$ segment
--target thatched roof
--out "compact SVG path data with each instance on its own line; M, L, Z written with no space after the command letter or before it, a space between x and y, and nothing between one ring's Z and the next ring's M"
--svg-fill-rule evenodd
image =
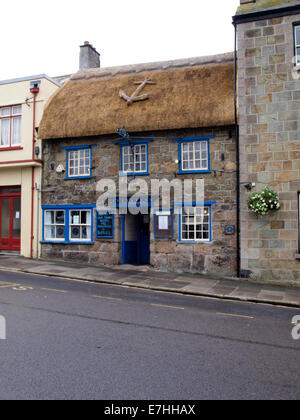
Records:
M262 11L272 9L280 8L300 4L300 0L256 0L256 2L254 3L246 3L242 5L238 8L238 10L237 14L252 13L250 12Z
M44 115L40 125L39 136L44 139L67 138L108 134L113 134L124 125L129 132L139 132L172 129L221 126L234 124L234 72L233 53L216 56L130 66L85 70L77 73L57 91L49 101L44 111ZM150 98L144 101L133 103L130 107L119 95L121 90L131 96L137 87L136 82L143 81L148 77L157 84L147 85L140 94L149 94Z

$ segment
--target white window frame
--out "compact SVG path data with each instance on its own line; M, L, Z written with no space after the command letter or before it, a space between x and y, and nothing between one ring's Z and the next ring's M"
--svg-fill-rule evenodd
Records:
M147 173L148 171L148 144L137 144L139 145L129 146L123 146L122 149L122 161L123 165L122 170L123 173ZM138 161L136 156L140 156L144 155L145 153L145 160L141 161L143 160ZM143 169L137 170L137 166L139 163L142 167L142 164L145 164L145 169ZM129 168L128 170L125 170L125 165L131 166L133 163L133 169ZM125 157L129 157L130 161L125 163ZM144 153L141 151L142 147L145 147L145 151ZM132 150L133 148L133 152L132 154ZM128 151L129 149L129 153L127 153Z
M211 210L210 206L202 206L200 207L184 207L181 212L181 224L180 228L181 236L180 241L185 242L211 242ZM193 232L193 238L184 238L184 232ZM188 231L190 230L183 228L186 226L192 226L194 230ZM197 239L197 233L201 233L201 237ZM204 233L208 233L208 238L204 238ZM208 217L208 221L203 220L206 217ZM191 220L186 221L185 218L190 218ZM204 229L204 226L207 226L207 229ZM197 221L197 218L199 218L200 222Z
M22 105L16 105L12 106L8 106L2 107L0 109L0 150L9 148L11 149L20 147L22 142ZM9 144L5 144L3 145L1 144L2 138L2 121L3 121L8 119L9 123ZM18 134L18 142L14 144L14 136L13 138L14 130L14 124L15 120L20 120L20 128ZM5 115L2 115L2 111L6 109L9 110L9 114ZM20 114L19 112L15 113L15 109L20 109Z
M72 242L91 242L92 240L92 221L93 213L91 209L70 209L69 212L69 241ZM75 227L79 228L80 233L80 237L76 238L72 238L72 228L73 228ZM74 212L79 213L79 223L72 223L72 213ZM84 212L89 213L90 216L86 218L87 222L89 219L89 223L82 223L82 213ZM89 228L89 236L86 238L82 238L83 234L82 235L83 229L83 228L87 228L87 233Z
M66 214L65 210L45 210L44 229L44 237L46 241L51 241L56 242L54 241L60 242L64 242L65 240L66 219ZM55 238L51 238L47 237L47 227L54 227L55 229ZM64 223L55 223L56 219L56 215L58 212L63 213L64 213ZM57 238L57 227L64 227L64 234L63 238ZM50 223L51 224L47 223L47 213L54 213L54 224Z
M300 55L298 55L298 49L300 49L300 44L297 44L297 30L298 28L300 33L300 24L294 26L294 35L295 51L295 57L296 63L295 61L296 66L300 66Z
M68 178L72 178L89 177L91 176L91 150L90 148L86 148L84 149L72 150L68 150ZM76 173L71 174L71 168L75 170L79 173L74 174ZM85 172L81 175L80 171L81 168L84 168ZM81 160L85 161L84 162L84 165L80 165ZM72 166L70 161L74 161L74 165ZM87 158L86 153L87 151L89 155ZM86 164L87 160L88 158L88 164Z
M194 172L209 171L209 142L206 140L194 140L196 141L182 142L181 145L181 172ZM198 144L200 146L199 150L195 149ZM187 159L185 159L185 154L189 155ZM183 150L187 146L188 151ZM206 151L206 155L204 158L203 155ZM197 158L197 153L199 153L199 158ZM204 166L203 164L206 160L206 165ZM186 162L187 162L187 167L184 167ZM197 167L197 162L201 165ZM191 159L190 154L193 154Z

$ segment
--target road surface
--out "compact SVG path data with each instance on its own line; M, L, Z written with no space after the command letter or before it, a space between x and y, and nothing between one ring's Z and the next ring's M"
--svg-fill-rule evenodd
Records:
M158 400L247 399L300 399L299 367L300 363L300 342L292 339L292 318L300 313L298 309L220 300L76 281L50 277L0 271L0 314L6 318L7 340L0 340L0 399L153 399Z

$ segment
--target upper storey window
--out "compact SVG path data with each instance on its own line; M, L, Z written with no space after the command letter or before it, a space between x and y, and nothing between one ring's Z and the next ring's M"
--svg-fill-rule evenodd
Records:
M300 25L296 25L294 28L295 32L295 55L296 65L300 65Z
M22 111L22 107L20 104L19 106L15 106L0 108L0 136L1 134L0 143L0 148L10 148L19 147L21 144L21 127Z

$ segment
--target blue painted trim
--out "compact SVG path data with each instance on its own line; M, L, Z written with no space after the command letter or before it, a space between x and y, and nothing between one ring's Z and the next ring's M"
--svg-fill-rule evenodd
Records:
M133 139L129 141L124 141L116 142L115 144L122 146L129 146L133 144L136 145L140 145L147 144L154 141L154 139L150 138L149 139L141 140L137 140Z
M92 145L84 145L72 146L64 147L60 147L61 150L74 151L79 150L83 150L88 149L93 147L97 147L100 145L94 144Z
M122 264L125 264L125 215L122 215Z
M96 238L99 239L112 239L114 238L115 226L115 219L114 212L110 211L96 211ZM111 213L112 217L112 232L113 232L112 236L101 236L97 234L98 230L98 213L106 214L107 213Z
M66 175L65 180L91 179L92 177L92 147L96 147L99 145L82 145L80 146L61 147L62 150L66 150ZM69 175L69 153L72 151L88 150L89 149L90 151L90 175L86 176L87 175L82 176L78 175L73 177Z
M123 147L126 147L131 145L131 143L129 142L125 142L129 144L125 144L125 143L120 144L120 153L121 167L120 176L146 176L150 175L149 170L149 147L148 145L149 141L138 141L138 143L134 143L134 145L146 145L147 163L147 167L146 172L130 172L132 173L124 172L123 169Z
M181 230L182 224L181 225L182 216L182 211L180 212L179 217L179 238L178 242L182 243L195 244L201 243L204 244L211 244L213 240L212 237L212 209L210 205L206 205L209 207L210 227L209 236L209 240L201 240L197 241L193 240L183 240L182 237L182 228Z
M204 136L188 137L175 138L171 138L171 141L185 142L202 141L209 140L217 137L215 136L217 135L212 135L208 136Z
M186 202L188 203L180 202L174 202L174 205L177 206L182 206L180 207L189 206L195 207L198 206L208 206L215 205L218 203L215 201L207 201L203 202Z
M86 245L90 245L94 244L93 236L94 234L93 230L94 226L94 208L96 208L96 205L87 204L89 205L53 205L55 206L47 205L43 205L42 208L43 212L42 217L43 229L42 236L43 240L40 242L43 244L65 244ZM70 212L70 211L74 210L91 210L91 241L74 241L70 240L70 228L69 230ZM45 240L45 210L65 210L65 241L58 240L60 241L50 240Z
M45 210L53 210L70 209L74 210L79 209L91 209L96 208L96 205L94 204L86 204L88 205L83 204L77 205L70 204L68 205L42 205L42 209Z
M153 216L154 233L154 237L155 239L173 239L174 237L174 210L172 209L155 209ZM155 221L157 214L158 213L155 213L161 211L169 211L171 212L172 228L172 234L171 238L169 237L171 236L158 236L156 233L156 225Z
M212 172L211 170L210 153L210 139L217 137L215 136L207 136L205 137L189 137L177 139L171 139L174 141L178 141L178 150L179 166L179 170L177 173L178 175L189 174L208 174ZM183 143L187 143L198 142L199 141L203 141L207 142L208 148L208 169L204 170L194 169L196 170L187 169L189 170L183 170L182 167L182 145Z
M129 204L130 197L127 198L127 202L123 202L126 200L122 199L120 200L119 196L114 203L112 201L112 205L115 205L115 208L119 209L120 208L130 208L131 206ZM152 207L153 205L150 195L148 198L148 202L144 203L144 202L142 203L143 205L142 207ZM141 207L141 204L140 202L137 206L137 207Z

